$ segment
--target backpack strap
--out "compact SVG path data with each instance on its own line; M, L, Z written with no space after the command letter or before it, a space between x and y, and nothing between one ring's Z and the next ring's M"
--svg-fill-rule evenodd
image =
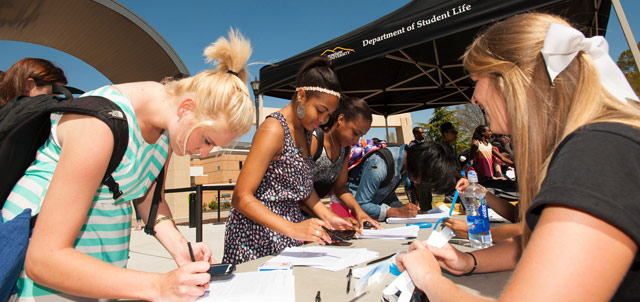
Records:
M389 185L392 179L395 174L395 163L392 156L391 151L386 148L382 148L377 150L382 156L385 161L387 168L387 173L385 178L379 186L380 188L385 187Z
M159 173L156 179L156 185L151 205L147 222L144 229L145 233L152 236L155 236L154 228L158 209L159 205L162 200L162 191L164 179L164 166Z
M113 195L114 200L118 198L123 194L118 184L114 179L112 175L120 163L125 153L128 146L129 135L128 130L128 123L125 114L120 107L108 99L98 96L89 96L61 102L52 112L67 112L78 113L96 117L101 120L109 127L113 134L114 140L114 145L112 154L102 182L104 184L108 186Z
M316 133L317 145L316 150L313 156L313 160L314 162L321 156L323 148L324 148L324 133L323 128L319 127L315 129L314 128L315 135Z
M389 185L395 174L395 163L391 151L384 147L379 149L372 151L368 153L360 160L358 164L363 163L371 156L376 153L379 153L384 160L387 167L387 172L385 177L381 183L380 182L379 188L383 188ZM354 182L359 183L361 179L357 178L358 179L352 179L348 180Z

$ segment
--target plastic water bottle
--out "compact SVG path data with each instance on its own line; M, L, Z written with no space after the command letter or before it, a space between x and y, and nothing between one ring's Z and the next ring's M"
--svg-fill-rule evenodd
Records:
M478 185L478 179L475 171L468 171L468 179L470 184L464 191L464 195L463 202L466 210L468 230L468 235L470 243L473 248L486 248L492 246L492 240L489 221L487 205L484 201L485 195L484 189Z

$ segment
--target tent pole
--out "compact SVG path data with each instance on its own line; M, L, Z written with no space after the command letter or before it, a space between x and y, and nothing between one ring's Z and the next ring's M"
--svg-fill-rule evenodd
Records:
M388 123L388 115L386 114L384 115L385 119L385 123L386 137L386 141L389 142L389 138Z
M638 48L637 43L633 36L633 34L630 28L622 7L619 0L611 0L612 4L614 8L620 24L626 39L634 58L637 68L640 69L640 52Z

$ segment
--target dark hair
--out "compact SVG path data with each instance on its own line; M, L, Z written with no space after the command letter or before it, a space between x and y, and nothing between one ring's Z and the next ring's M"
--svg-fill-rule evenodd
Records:
M477 140L481 140L483 139L483 135L482 134L488 126L486 125L480 125L476 127L473 134L472 139Z
M423 127L417 126L418 127L414 127L412 130L413 135L416 136L418 133L418 129L423 129Z
M296 77L296 87L312 86L329 89L337 92L341 92L340 84L336 73L331 64L331 61L325 57L313 57L305 62L299 71ZM322 93L315 91L306 91L307 96L310 97ZM293 96L292 100L297 100L297 91Z
M406 161L408 174L421 183L430 183L432 191L438 194L445 194L450 192L454 189L456 182L456 173L459 168L451 149L442 143L434 141L427 141L421 144L417 144L407 149L407 157Z
M440 125L440 132L443 136L444 134L444 133L454 128L452 123L450 122L445 122Z
M333 112L326 123L322 126L325 130L329 129L334 125L338 118L342 114L346 121L352 121L362 118L372 123L372 114L367 102L360 98L353 98L345 95L341 95L338 108Z
M25 90L24 83L27 79L32 78L38 86L50 85L57 83L67 84L67 80L62 70L54 65L48 60L37 58L24 58L13 64L5 73L0 83L0 101L5 103L19 95L23 94Z

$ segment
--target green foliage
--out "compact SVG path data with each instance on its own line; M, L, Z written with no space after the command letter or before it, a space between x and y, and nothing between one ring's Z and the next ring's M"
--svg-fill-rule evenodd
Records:
M216 198L213 198L208 204L208 209L211 210L217 210L218 208L218 204L216 200ZM227 210L231 208L231 202L227 201L223 201L222 203L221 201L221 210ZM205 206L203 203L203 208L204 210Z
M633 57L632 53L630 49L628 49L621 53L617 62L617 66L618 65L625 75L631 86L635 90L636 95L640 95L640 74ZM640 47L640 41L637 46Z

